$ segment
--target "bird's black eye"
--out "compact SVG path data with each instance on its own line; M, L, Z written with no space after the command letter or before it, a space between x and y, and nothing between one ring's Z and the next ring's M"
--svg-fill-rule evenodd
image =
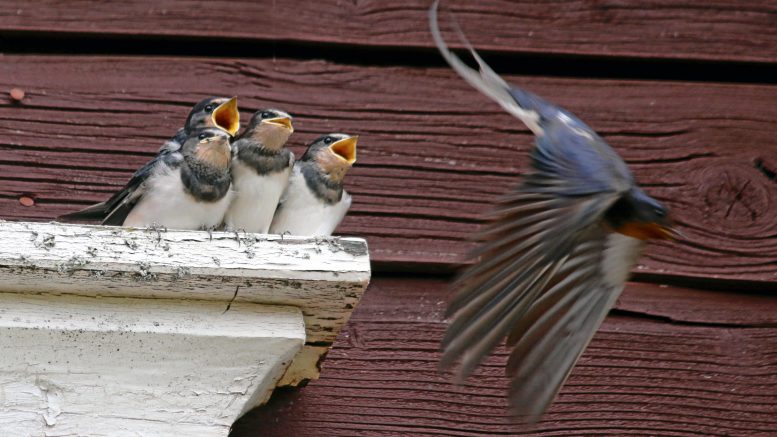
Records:
M332 143L333 142L333 138L328 136L324 138L324 143L327 144L327 145Z
M661 218L665 217L667 213L665 209L663 208L654 208L654 213L657 217Z
M201 140L205 139L206 137L207 139L207 135L206 133L202 133L200 134L199 134L198 138Z
M211 104L207 105L206 104L205 108L204 108L207 113L211 113L213 110L213 105L209 105Z
M264 119L271 118L272 116L273 115L269 112L263 112L262 111L261 116Z

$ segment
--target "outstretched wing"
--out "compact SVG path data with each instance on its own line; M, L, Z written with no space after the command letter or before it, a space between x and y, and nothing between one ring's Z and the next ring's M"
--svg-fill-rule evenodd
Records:
M491 221L476 237L480 245L472 255L476 262L464 271L455 284L457 290L449 306L447 315L452 321L442 343L441 368L452 368L457 362L456 374L459 381L465 379L502 339L508 336L508 346L513 346L507 373L513 378L510 399L516 414L535 421L552 402L579 357L619 295L639 253L641 241L608 231L601 222L605 212L620 197L617 191L584 196L567 196L562 194L565 183L548 174L538 172L528 177L526 182L513 193L505 197L490 215Z
M122 225L127 216L146 191L146 181L156 170L160 165L177 166L183 160L178 148L168 147L163 147L159 153L150 161L132 175L130 179L124 187L105 201L76 212L63 215L58 218L62 220L100 220L103 225Z
M531 422L538 420L555 398L579 358L621 293L629 273L635 264L644 243L640 240L616 233L606 233L601 227L593 227L583 234L580 242L552 277L539 297L530 304L529 308L512 327L506 344L512 348L506 371L511 378L510 399L514 415Z
M617 193L575 198L537 192L525 184L514 193L505 197L491 214L492 221L475 237L480 246L471 255L477 262L464 271L455 284L457 291L448 307L447 316L454 316L443 340L444 353L441 362L443 368L451 367L457 360L462 361L457 373L460 380L466 378L492 349L511 331L533 303L554 281L562 267L573 260L570 255L592 229L601 228L600 221L606 209L616 201Z

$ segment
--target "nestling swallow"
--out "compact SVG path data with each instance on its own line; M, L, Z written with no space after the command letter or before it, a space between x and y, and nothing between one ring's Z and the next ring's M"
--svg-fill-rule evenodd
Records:
M641 190L624 162L602 138L571 113L529 92L508 84L481 59L459 30L459 36L480 68L478 72L469 67L448 49L439 31L436 1L429 11L431 32L441 54L456 72L470 84L523 122L535 135L536 143L531 155L531 170L516 189L503 196L489 216L489 222L476 238L479 246L470 257L476 262L465 270L456 283L456 291L446 314L453 319L442 341L441 369L456 367L457 380L464 380L505 336L511 350L506 372L512 379L508 398L517 418L529 422L538 420L552 402L580 356L620 294L646 240L673 236L666 208Z
M270 233L279 234L329 236L334 231L346 214L351 204L351 197L343 188L343 180L347 172L356 160L356 148L358 137L340 133L331 133L317 139L310 145L305 153L295 164L286 190L277 209L270 228Z
M180 151L183 144L192 133L206 128L215 128L223 130L231 136L239 130L239 114L237 106L237 98L210 97L202 100L195 105L188 115L184 127L180 129L174 137L163 144L155 158L135 173L125 187L108 200L76 212L60 216L59 220L99 220L104 224L121 225L126 215L114 215L109 221L109 216L113 215L118 204L126 195L127 188L138 182L136 178L144 175L150 165L155 165L159 162L164 162Z
M230 134L222 129L211 128L191 132L179 150L164 149L151 161L135 173L123 189L105 202L70 215L65 218L79 218L91 216L91 210L106 211L102 224L136 227L162 226L173 229L211 229L221 224L231 199L230 190L231 183L230 166L231 155Z
M248 232L267 233L280 199L287 186L294 162L294 154L284 146L293 132L292 117L283 111L271 109L256 111L246 129L233 144L234 156L231 167L235 196L225 218L226 229L243 230Z
M161 147L160 151L164 149L169 149L178 150L191 132L208 128L219 128L225 130L232 136L236 135L240 126L240 119L237 104L237 97L228 98L220 97L210 97L202 100L195 105L188 115L183 128L179 129L175 136Z

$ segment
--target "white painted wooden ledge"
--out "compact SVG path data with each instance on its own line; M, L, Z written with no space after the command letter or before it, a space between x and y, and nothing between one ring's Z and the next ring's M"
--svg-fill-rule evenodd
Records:
M276 386L291 385L317 377L319 362L357 304L370 279L370 267L366 241L356 238L310 238L266 235L159 230L41 223L0 222L0 435L5 436L130 436L226 436L232 423L244 413L267 400Z

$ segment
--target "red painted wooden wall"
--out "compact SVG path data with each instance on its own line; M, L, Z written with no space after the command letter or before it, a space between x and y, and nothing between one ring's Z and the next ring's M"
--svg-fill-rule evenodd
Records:
M467 85L442 63L427 32L425 0L247 1L66 2L6 0L0 12L0 218L41 221L106 198L181 125L191 104L206 95L239 95L244 120L261 107L280 107L295 115L294 152L317 134L338 130L361 135L357 165L346 180L355 202L339 233L368 238L375 272L370 289L323 365L322 377L299 390L286 391L236 425L234 436L430 435L441 436L628 434L651 435L772 435L777 427L777 1L612 0L448 2L472 41L508 79L567 107L595 128L620 152L647 191L670 206L688 241L652 245L636 269L634 279L579 363L546 419L530 430L510 427L505 416L504 350L497 351L465 386L454 386L436 370L447 284L490 202L513 185L525 167L532 139L524 127ZM20 103L9 97L13 87L25 91Z

